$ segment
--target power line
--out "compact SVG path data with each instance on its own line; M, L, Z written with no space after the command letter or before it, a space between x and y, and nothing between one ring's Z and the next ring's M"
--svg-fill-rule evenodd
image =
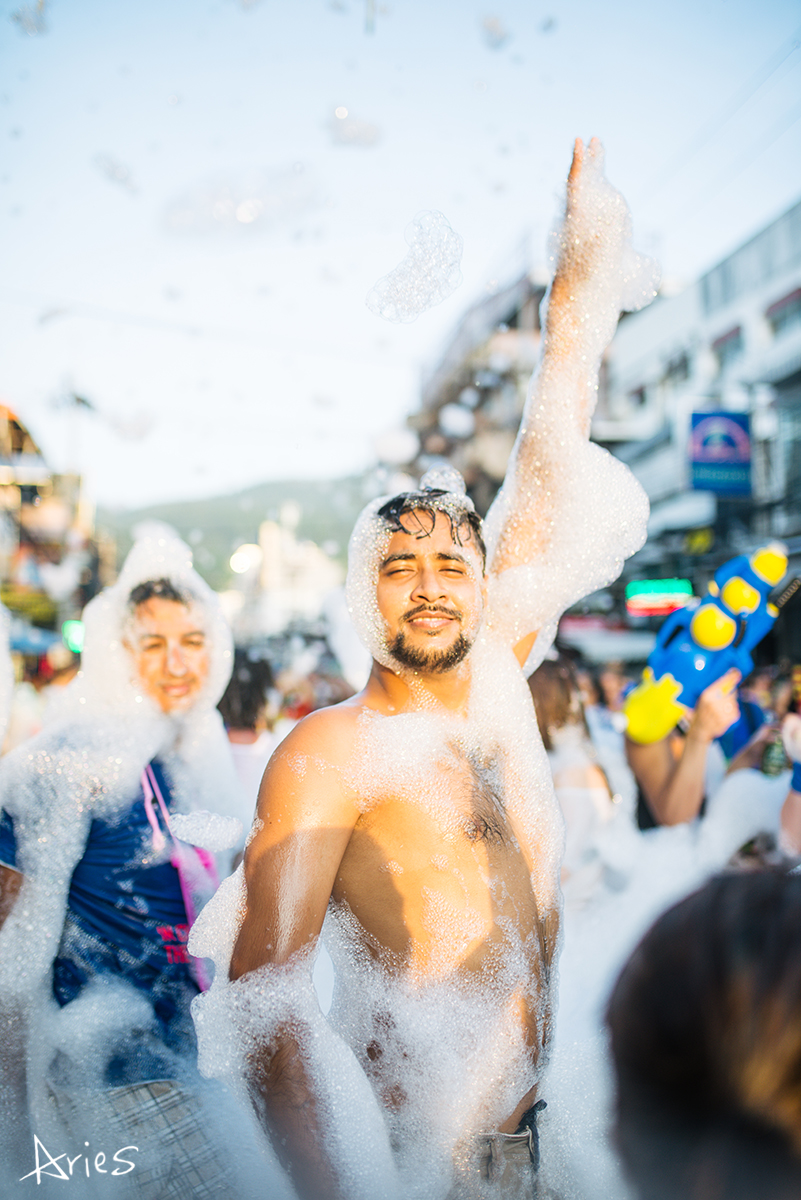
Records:
M272 352L290 354L296 357L336 358L367 363L376 361L401 363L405 360L383 349L379 354L365 347L364 351L337 346L310 346L307 340L282 338L280 342L271 342L262 334L254 331L218 326L207 326L148 316L84 302L57 299L13 289L0 288L0 299L6 297L8 302L45 308L38 319L40 325L59 319L78 318L111 323L169 333L177 333L188 337L252 345Z
M801 26L790 38L781 45L728 101L721 111L698 130L690 140L669 162L661 174L654 179L641 196L641 200L649 198L682 168L696 153L710 142L730 120L776 72L782 64L801 47Z
M761 136L758 141L754 142L747 153L738 158L733 168L723 173L710 185L705 187L703 196L684 209L671 223L672 230L681 226L705 203L711 199L724 187L745 170L788 130L801 119L801 104L798 104L785 113L766 134Z

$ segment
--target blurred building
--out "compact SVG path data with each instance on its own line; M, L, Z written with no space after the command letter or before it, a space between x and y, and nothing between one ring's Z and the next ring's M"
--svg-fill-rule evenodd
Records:
M628 463L647 491L651 502L648 543L626 566L625 577L688 575L700 589L720 561L774 537L789 546L791 571L801 572L801 201L678 294L658 297L648 309L623 317L607 356L605 381L592 427L592 437ZM777 654L801 657L798 600L782 616L771 649Z
M598 404L591 437L627 463L645 487L651 503L648 543L627 563L622 581L581 607L624 647L623 589L627 578L689 576L699 593L721 561L773 537L788 543L792 570L801 574L801 201L676 295L662 292L648 309L624 315L602 365ZM471 307L435 368L423 381L420 409L407 422L420 438L419 452L407 470L417 475L444 458L464 473L468 491L482 515L487 510L505 473L540 341L539 308L546 283L525 272L510 285ZM785 610L768 652L801 658L801 599ZM620 656L639 657L632 649Z
M647 310L624 317L609 351L605 384L592 427L592 437L628 463L650 495L651 515L648 546L637 557L636 566L664 566L672 570L684 557L716 551L717 559L771 536L787 540L796 554L801 552L801 201L676 296L660 296ZM730 414L749 440L727 457L725 423L718 429L720 477L705 489L703 471L693 464L692 416L698 429L704 414ZM738 464L736 471L726 483L726 463Z
M9 408L0 404L0 600L19 619L36 628L57 630L63 621L80 615L82 607L101 585L106 564L92 538L93 514L83 498L80 477L73 474L56 474L50 470L29 431ZM18 628L12 639L23 636Z
M503 479L524 404L527 386L536 360L540 340L539 307L546 285L525 272L509 285L477 302L466 314L436 367L423 381L421 409L409 418L408 424L420 437L420 452L408 466L410 473L418 476L437 462L445 459L462 471L469 493L481 514L485 513Z
M296 537L301 514L299 505L290 500L281 506L279 521L265 520L259 525L258 544L240 546L231 557L231 567L238 576L235 593L227 592L226 605L239 643L252 643L295 626L306 628L319 620L329 593L343 584L344 567L313 541Z

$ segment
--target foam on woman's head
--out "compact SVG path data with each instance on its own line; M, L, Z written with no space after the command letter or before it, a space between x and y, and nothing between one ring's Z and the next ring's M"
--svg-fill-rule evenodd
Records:
M231 672L233 655L230 630L216 595L193 568L191 549L176 536L164 531L137 539L126 559L116 583L96 596L84 609L85 640L81 673L65 694L66 706L59 705L59 715L66 715L65 707L73 708L73 715L87 715L91 712L139 712L146 703L132 669L133 664L125 643L125 634L133 611L149 594L167 599L177 596L181 602L197 608L205 632L209 655L209 674L193 708L205 710L213 709L223 692Z
M379 567L393 533L404 531L423 538L432 532L438 512L449 519L454 544L461 545L474 544L485 564L486 557L481 520L466 492L462 476L455 468L445 465L430 470L421 478L419 490L376 498L367 505L358 518L349 543L346 595L349 611L358 635L375 660L392 669L397 669L397 664L390 653L386 637L385 624L378 608L376 593Z

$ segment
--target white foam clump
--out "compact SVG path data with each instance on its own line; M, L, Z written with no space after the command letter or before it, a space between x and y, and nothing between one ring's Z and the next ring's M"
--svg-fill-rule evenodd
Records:
M236 845L242 835L243 827L241 820L231 816L225 817L219 814L204 810L187 814L175 813L170 820L171 833L180 840L206 850L217 852L229 849Z
M326 1153L336 1165L342 1193L352 1200L402 1200L382 1112L352 1051L322 1016L312 982L313 954L301 951L287 965L263 967L230 984L227 979L233 933L241 922L246 898L242 866L223 883L192 929L188 946L192 955L215 958L216 974L211 989L193 1001L192 1008L200 1046L199 1067L205 1076L221 1078L244 1103L248 1103L249 1060L283 1037L297 1045L313 1085L316 1117L325 1131Z
M565 1200L598 1200L629 1195L610 1143L614 1099L613 1082L603 1015L614 981L641 937L661 913L723 869L740 847L762 832L777 835L782 804L789 785L789 774L767 779L760 771L740 770L728 775L708 801L706 815L698 821L639 833L628 820L609 822L597 844L602 863L611 868L612 883L598 886L592 898L582 909L566 910L554 1057L546 1075L545 1090L551 1109L561 1115L553 1124L553 1136L545 1141L544 1175L549 1186Z
M489 599L493 628L514 642L535 628L541 631L525 669L529 674L543 658L555 634L558 615L588 593L608 585L620 574L624 560L641 547L646 537L648 503L645 492L626 466L587 438L596 401L601 356L612 337L622 310L635 301L646 304L656 293L657 267L631 249L631 216L624 198L605 178L600 146L586 147L578 183L569 185L567 214L552 242L551 261L558 275L569 280L570 298L561 295L552 320L550 312L552 284L543 301L541 359L532 381L506 479L486 518L485 531L490 567ZM532 558L525 548L538 536L542 552Z
M444 301L458 288L462 281L460 265L464 240L452 228L443 214L437 211L425 211L418 214L405 230L405 238L410 248L405 258L396 268L377 282L366 297L367 307L378 316L393 323L407 323L413 321L422 313Z

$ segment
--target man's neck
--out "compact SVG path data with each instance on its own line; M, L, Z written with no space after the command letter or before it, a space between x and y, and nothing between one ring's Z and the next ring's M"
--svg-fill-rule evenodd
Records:
M430 696L451 712L462 714L466 713L469 698L471 673L468 659L449 671L428 673L401 668L395 671L374 660L370 676L364 694L368 705L387 713L399 712L419 707L422 696Z

